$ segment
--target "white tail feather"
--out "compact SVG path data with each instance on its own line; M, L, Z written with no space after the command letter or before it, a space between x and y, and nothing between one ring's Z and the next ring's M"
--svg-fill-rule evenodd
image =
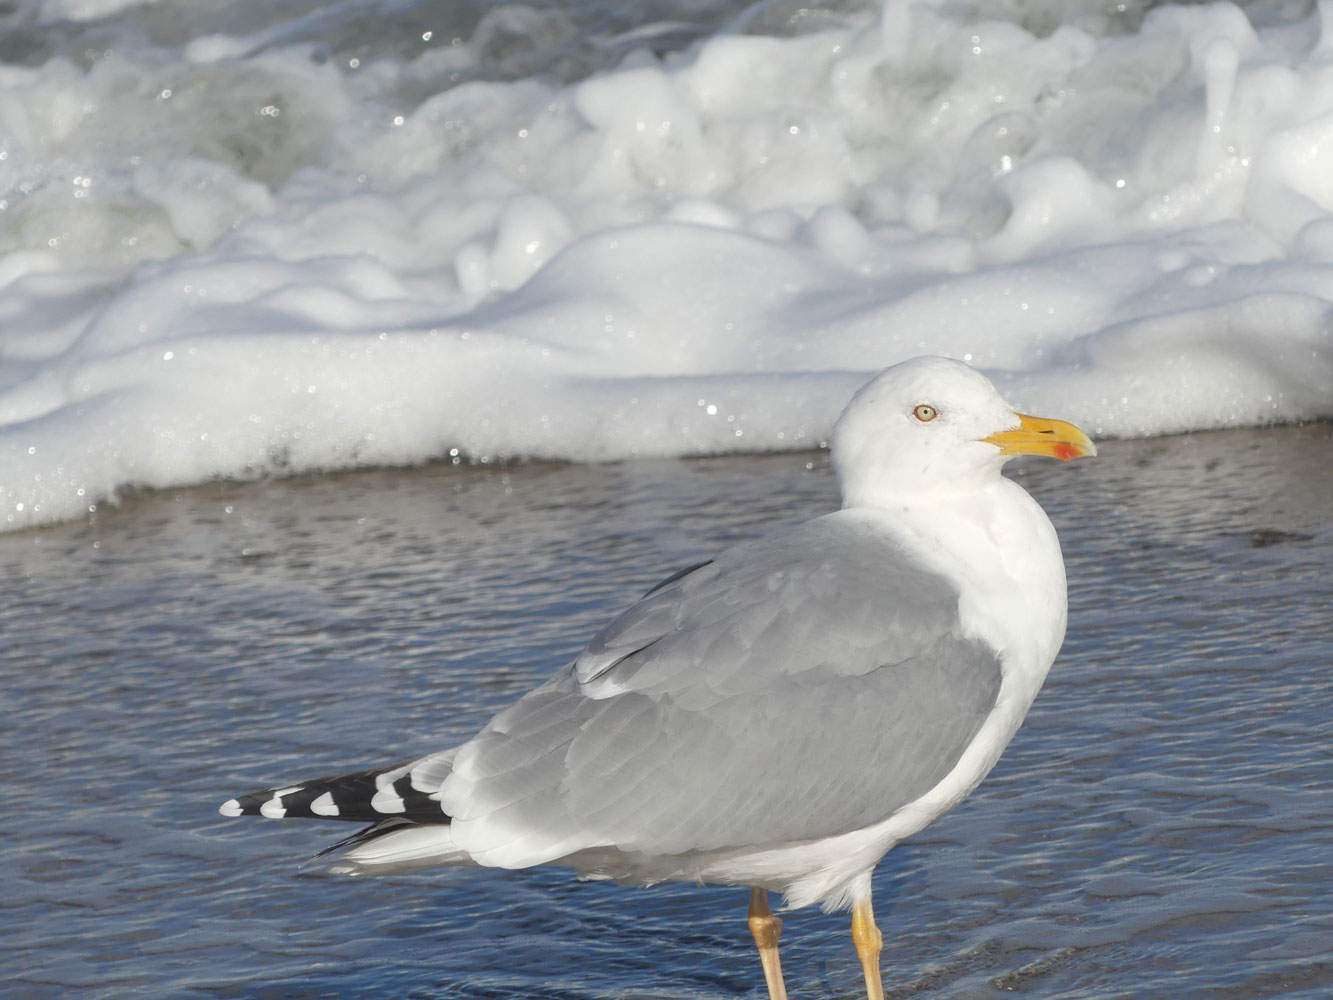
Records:
M432 824L401 829L374 838L347 851L330 869L334 873L351 875L396 873L443 865L472 864L470 857L455 845L448 826Z

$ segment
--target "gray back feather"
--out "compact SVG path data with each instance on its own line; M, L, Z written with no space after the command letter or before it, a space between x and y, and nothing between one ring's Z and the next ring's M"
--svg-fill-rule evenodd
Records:
M459 751L442 792L442 805L455 821L456 839L469 851L521 841L515 862L532 865L597 845L661 855L798 841L845 833L884 819L937 784L952 768L995 705L1002 676L996 651L958 631L958 592L943 578L912 562L895 542L865 529L852 512L838 512L779 536L730 549L715 560L655 590L603 629L568 669L500 714Z

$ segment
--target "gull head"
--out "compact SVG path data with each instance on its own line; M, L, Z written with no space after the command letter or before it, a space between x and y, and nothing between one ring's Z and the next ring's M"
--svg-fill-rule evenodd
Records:
M1016 455L1031 454L1066 460L1097 453L1086 433L1063 421L1017 413L982 374L960 362L938 357L918 357L886 369L855 394L836 423L831 440L832 459L840 481L845 507L928 500L932 496L978 490L999 476L1002 465Z

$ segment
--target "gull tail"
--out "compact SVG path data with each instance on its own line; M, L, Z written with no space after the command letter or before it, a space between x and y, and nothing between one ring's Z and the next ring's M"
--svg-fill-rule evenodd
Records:
M350 875L405 873L442 865L466 865L476 863L453 843L451 827L446 824L419 824L396 818L382 821L363 829L322 851L315 858L321 858L333 852L345 849L345 853L330 868L331 873Z

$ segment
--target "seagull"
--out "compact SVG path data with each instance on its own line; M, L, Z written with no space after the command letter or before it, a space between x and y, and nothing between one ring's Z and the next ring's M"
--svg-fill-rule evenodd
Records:
M224 802L223 816L312 817L369 824L320 854L341 850L332 871L350 874L405 872L435 866L568 867L583 879L609 879L633 885L686 882L750 888L748 919L771 1000L786 1000L778 946L782 920L770 910L769 892L783 893L788 910L818 903L828 911L848 909L869 1000L882 1000L881 935L872 910L871 872L888 850L961 802L988 773L1022 722L1063 642L1067 613L1065 568L1055 530L1040 506L1000 469L1014 455L1036 455L1068 460L1097 453L1089 436L1070 423L1016 413L982 374L955 360L922 356L885 369L855 394L836 423L829 448L843 498L840 510L727 550L660 583L603 628L565 669L508 707L463 745L399 763L281 785Z

